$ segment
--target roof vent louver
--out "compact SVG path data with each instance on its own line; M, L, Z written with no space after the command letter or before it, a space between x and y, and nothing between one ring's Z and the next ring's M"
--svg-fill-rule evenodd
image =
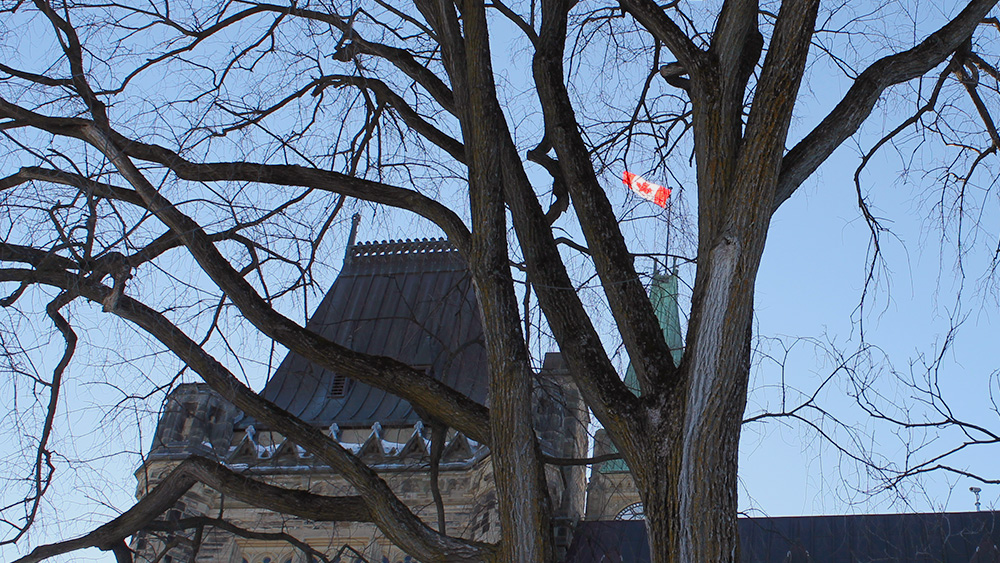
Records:
M335 373L332 379L329 394L329 398L342 398L345 396L348 384L347 377L339 373Z

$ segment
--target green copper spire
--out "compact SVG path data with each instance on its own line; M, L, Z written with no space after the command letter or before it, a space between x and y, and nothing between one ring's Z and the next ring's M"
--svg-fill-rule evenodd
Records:
M654 270L653 279L650 289L650 299L667 345L670 350L675 365L679 365L683 354L683 341L680 323L678 303L678 281L676 267L669 273L664 273ZM624 381L627 387L637 395L641 394L635 370L630 362L627 368ZM604 463L600 470L603 473L621 473L629 470L624 460L618 459Z
M683 354L683 342L679 317L678 300L678 281L675 268L671 273L662 273L654 271L652 283L650 289L650 299L666 342L671 352L675 365L679 365ZM625 383L636 395L640 394L638 383L634 368L630 362L626 371Z

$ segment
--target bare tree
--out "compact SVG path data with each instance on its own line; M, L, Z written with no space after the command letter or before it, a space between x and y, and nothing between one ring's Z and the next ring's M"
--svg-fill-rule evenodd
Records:
M895 89L920 109L884 141L912 128L960 138L973 163L947 184L960 190L1000 145L985 93L996 94L997 73L982 45L995 45L994 0L970 0L942 10L935 29L893 48L884 40L853 62L853 45L824 40L864 25L854 18L841 30L824 27L844 5L822 12L819 0L727 0L704 6L636 0L601 7L562 0L505 2L324 3L123 4L37 0L4 4L5 35L44 53L0 66L4 206L1 279L9 289L4 306L31 308L25 295L46 296L46 312L67 346L51 377L38 379L51 394L39 439L26 520L13 525L15 541L28 529L55 467L46 446L63 374L78 338L60 311L87 301L143 330L234 405L294 441L345 476L359 497L289 499L290 491L260 490L260 501L279 510L306 510L311 518L371 520L404 551L424 561L548 561L554 559L543 458L531 425L532 366L511 261L523 269L545 321L588 405L626 459L642 498L654 561L736 561L737 457L750 371L754 285L772 215L836 149L853 136L894 85L927 83L931 89ZM355 353L322 338L282 312L285 298L313 283L313 269L325 261L323 242L346 200L400 209L435 224L464 255L474 280L487 338L491 400L489 410L409 365ZM437 532L414 515L374 472L327 436L262 399L216 357L225 339L219 317L227 317L319 365L393 393L491 449L503 537L497 545L480 545ZM688 182L681 191L696 199L697 218L689 261L696 264L683 360L675 365L637 271L635 248L623 237L621 198L605 189L624 163ZM35 549L30 561L89 545L129 559L125 538L151 521L196 479L220 487L247 488L221 467L194 459L131 510L82 538ZM853 83L833 109L799 139L788 138L802 82L816 58L842 63ZM596 275L616 335L636 371L641 397L621 382L570 263ZM205 288L164 293L151 283L179 255L191 257ZM512 45L512 61L500 71L495 57L502 44ZM858 197L877 238L881 225ZM582 242L556 235L567 228ZM531 98L515 105L521 87Z

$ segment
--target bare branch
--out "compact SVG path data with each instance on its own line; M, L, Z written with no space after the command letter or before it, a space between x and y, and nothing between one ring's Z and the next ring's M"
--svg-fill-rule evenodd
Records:
M703 67L705 60L705 52L698 48L677 24L667 16L665 9L656 4L653 0L621 0L620 4L627 11L655 37L663 43L673 54L687 72L697 79L701 79L703 75Z
M27 72L16 69L0 63L0 71L21 79L38 84L55 87L66 87L74 85L72 79L63 79L53 78L46 76Z
M37 180L73 186L86 193L90 193L101 198L120 200L137 206L144 207L145 203L134 190L94 181L80 175L59 170L55 170L38 167L22 167L18 172L5 178L0 178L0 190L8 189L28 181Z
M569 466L592 465L609 461L622 459L621 453L615 452L597 456L582 458L564 458L548 456L543 456L544 463L557 466Z
M778 187L775 195L774 208L779 207L819 166L845 140L852 135L870 114L877 101L887 87L921 76L940 64L970 37L983 18L996 4L998 0L971 0L958 15L915 47L880 59L862 72L837 106L813 130L785 155Z
M520 15L515 12L501 0L493 0L491 6L496 9L519 28L532 43L537 44L538 37L534 30Z
M366 180L330 171L296 165L280 165L239 162L195 163L187 160L169 149L132 140L112 131L109 142L113 142L127 156L163 165L183 179L202 182L223 181L247 181L316 188L374 202L410 210L438 224L461 251L467 251L468 230L457 214L434 200L415 191ZM95 131L93 122L74 118L53 118L32 112L0 98L0 117L7 117L51 133L86 140Z
M66 341L64 352L53 371L52 379L47 384L49 391L49 399L41 433L38 439L32 479L35 491L23 501L27 508L22 524L18 524L18 533L10 539L0 541L0 545L15 543L26 534L35 522L40 504L50 485L55 468L52 462L52 453L48 448L62 386L63 376L76 348L77 335L68 322L58 310L65 306L72 298L72 294L63 292L45 306L47 314Z
M86 104L96 122L104 127L109 125L105 104L100 100L91 88L88 82L83 59L83 48L75 29L70 23L58 15L51 5L45 0L34 0L35 5L49 20L57 33L59 41L70 65L73 87Z
M38 546L29 554L19 559L14 563L34 563L59 555L90 547L96 547L105 551L118 549L124 539L149 526L172 506L196 483L202 483L216 490L251 505L318 521L341 521L368 522L373 521L361 496L333 497L319 495L300 490L285 489L248 478L202 457L194 456L184 460L165 477L156 487L149 491L132 507L120 516L79 538Z
M383 82L374 78L339 75L328 77L331 84L337 86L352 85L357 87L370 89L380 101L394 109L397 113L410 128L445 151L459 162L465 163L465 149L461 143L442 131L426 120L415 111L398 95L394 92Z
M446 111L455 114L457 110L452 92L445 83L430 70L417 62L409 51L392 46L365 40L353 29L349 21L335 14L325 13L312 10L262 3L255 6L260 9L283 13L325 23L333 26L345 34L346 42L333 55L336 60L347 61L359 54L377 56L391 63L427 91Z

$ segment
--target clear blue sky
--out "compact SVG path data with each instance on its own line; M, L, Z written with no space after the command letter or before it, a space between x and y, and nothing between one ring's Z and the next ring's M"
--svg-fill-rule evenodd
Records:
M956 415L1000 432L1000 421L989 398L999 390L994 376L1000 367L997 278L988 274L1000 223L997 193L991 182L997 174L996 156L986 162L973 196L984 201L983 231L966 243L963 271L956 266L955 223L941 230L934 210L942 184L934 167L949 154L930 142L912 162L906 159L915 146L912 139L898 149L887 147L870 163L863 185L892 233L882 236L885 264L860 311L869 257L869 231L858 210L853 178L859 150L850 141L775 215L757 284L757 333L761 338L748 416L781 403L775 385L783 376L788 387L809 395L838 363L830 349L852 353L861 346L860 321L864 321L865 341L880 350L874 359L879 375L870 388L893 404L908 405L903 413L920 422L930 416L922 395L903 387L880 357L882 351L898 373L919 378L942 344L954 319L963 320L938 372L941 391ZM31 544L87 529L130 505L139 450L149 446L154 413L127 409L107 418L101 408L120 397L116 388L129 382L139 389L145 376L162 380L175 374L176 364L170 356L154 354L132 361L155 347L142 336L90 308L74 311L82 337L100 343L101 348L74 361L75 376L68 384L57 444L72 458L87 460L94 467L60 473L67 479L46 508L45 523ZM740 489L743 509L770 515L973 509L972 480L939 472L887 493L863 494L880 484L803 425L772 423L745 427ZM841 417L847 428L826 421L820 426L849 443L852 437L870 437L851 445L850 451L899 464L905 461L905 443L928 443L910 459L916 462L952 447L961 437L955 433L899 434L892 425L873 423L859 412L849 394L857 389L842 372L827 383L816 404ZM821 65L812 74L799 108L793 139L814 124L842 93L846 83L834 69ZM639 208L624 228L640 252L654 249L642 240L662 240L666 224L654 212ZM386 212L359 235L364 239L409 237L428 228ZM871 146L880 131L895 125L914 104L893 103L880 107L859 139L863 150ZM1000 479L1000 446L993 445L956 458L954 465ZM37 346L37 356L49 360L61 352L59 341L47 342L48 324L43 318L22 324L40 334L24 333L27 346ZM782 350L774 336L789 346L797 338L814 339L796 343L782 370L765 356ZM924 10L900 25L915 34L935 20L933 11ZM693 198L681 185L676 221L688 220ZM981 485L984 508L1000 504L1000 487ZM609 191L622 208L633 207L618 182L609 177ZM263 366L247 365L249 376L261 383L267 372ZM90 515L96 505L98 512L75 523L55 524L67 514ZM16 444L14 424L8 426L6 456ZM246 334L235 346L258 347L261 342ZM501 71L516 91L520 71ZM511 59L507 45L496 45L498 61ZM106 383L82 383L100 372ZM802 396L789 391L788 405ZM340 245L346 235L346 223L340 226ZM0 557L9 560L11 551L3 548ZM680 271L690 283L691 270ZM41 374L52 367L39 364ZM125 447L127 454L110 456ZM653 88L668 88L657 80Z

